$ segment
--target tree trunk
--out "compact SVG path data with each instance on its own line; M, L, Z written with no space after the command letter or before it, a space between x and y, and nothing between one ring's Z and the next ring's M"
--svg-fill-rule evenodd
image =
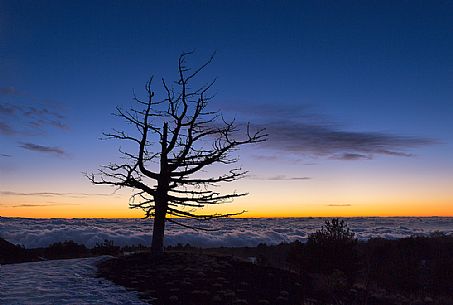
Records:
M160 174L161 178L158 180L157 193L155 197L155 214L153 232L151 251L154 256L159 256L163 254L163 253L165 222L166 213L168 204L168 200L167 196L169 187L169 182L167 170L168 163L167 154L167 142L168 124L164 122L163 129L163 133L161 139L161 147Z
M154 197L156 210L156 213L154 217L153 240L151 246L151 253L154 255L162 255L164 252L164 243L165 221L165 214L167 214L168 198L167 199L169 180L168 181L167 168L168 164L167 155L167 140L168 124L164 123L162 136L161 140L161 144L162 148L160 159L160 175L162 177L158 180L157 187L157 193Z
M165 223L165 209L162 211L156 207L156 212L154 220L153 231L152 240L151 251L154 256L159 256L163 254L164 237Z

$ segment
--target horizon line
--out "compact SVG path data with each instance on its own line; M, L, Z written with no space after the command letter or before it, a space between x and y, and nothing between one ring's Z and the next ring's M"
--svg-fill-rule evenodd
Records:
M432 215L430 216L421 216L396 215L392 216L273 216L265 217L267 216L259 217L234 217L216 218L219 219L300 219L304 218L308 219L319 218L453 218L453 215L447 216ZM31 217L9 216L1 216L0 214L0 219L5 218L33 219L139 219L143 220L152 219L154 218L132 217ZM172 217L169 219L195 219L193 218L182 218ZM205 220L209 221L210 219Z

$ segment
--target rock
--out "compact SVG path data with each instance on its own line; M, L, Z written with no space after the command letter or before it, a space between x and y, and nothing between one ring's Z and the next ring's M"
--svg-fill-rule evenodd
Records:
M232 266L230 263L224 262L223 261L222 266L225 268L230 269Z
M210 296L210 292L206 290L193 290L191 294L192 294L193 297L206 298Z
M146 290L142 293L149 295L156 295L156 290L152 289L148 290Z
M235 292L230 290L226 290L224 293L224 297L227 298L233 298L237 295L236 294Z
M288 298L280 295L280 297L279 295L276 299L278 304L279 303L284 303L288 302Z
M172 295L169 297L169 301L172 302L177 302L179 301L179 297L175 295Z
M221 304L222 300L222 298L218 295L214 295L212 299L213 302L216 303Z
M201 293L202 296L204 297L208 297L212 294L207 290L202 290Z
M216 283L212 284L212 287L216 289L220 289L223 288L223 285L219 283Z
M287 298L289 296L289 292L284 290L281 290L280 293L280 295Z

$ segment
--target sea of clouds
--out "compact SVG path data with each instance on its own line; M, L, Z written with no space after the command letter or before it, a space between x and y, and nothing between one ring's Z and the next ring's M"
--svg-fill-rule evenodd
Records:
M0 217L0 237L5 239L12 243L22 245L28 248L44 247L56 242L70 240L91 247L106 240L111 240L117 245L151 245L152 220L136 219L44 219L22 218L8 218ZM205 222L200 222L196 220L180 220L183 224L196 226L208 229L216 229L216 231L196 231L176 225L172 223L166 223L165 245L188 244L201 247L236 246L255 246L261 243L274 244L298 240L305 241L309 234L321 228L327 218L261 218L259 219L221 219ZM418 218L414 217L392 218L366 217L368 218L344 218L351 229L359 239L367 239L373 237L380 237L392 239L405 237L417 234L427 234L438 231L453 235L453 218L440 217Z

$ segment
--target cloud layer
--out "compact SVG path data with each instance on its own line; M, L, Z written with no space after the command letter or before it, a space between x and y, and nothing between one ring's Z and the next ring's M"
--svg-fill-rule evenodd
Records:
M14 95L18 94L18 92L16 88L11 86L9 87L0 87L0 95ZM1 106L0 108L1 110Z
M64 117L61 113L54 111L42 106L13 105L8 103L0 103L0 134L5 136L26 135L45 134L45 129L49 127L64 130L69 128L64 121Z
M23 143L19 146L27 150L37 152L49 154L52 154L61 156L66 155L66 153L63 149L58 147L46 146L30 143Z
M282 175L268 176L261 176L251 175L247 177L249 178L247 179L256 180L261 180L278 181L282 181L301 180L308 180L312 178L308 177L298 177Z
M5 196L30 196L37 197L35 196L48 197L61 197L80 198L84 198L94 196L120 196L117 194L113 193L82 193L78 192L74 193L49 192L24 192L4 191L0 191L0 195Z
M0 236L13 243L23 245L28 248L41 247L60 241L71 240L92 247L106 239L111 240L118 245L151 245L152 220L134 219L35 219L13 218L0 218ZM189 243L195 246L206 247L229 246L255 246L260 243L274 244L298 240L305 241L309 234L321 228L325 220L321 218L273 218L271 219L222 219L214 221L201 223L195 220L181 220L186 224L190 224L218 230L213 232L197 231L180 227L170 223L167 226L165 244L172 245ZM438 230L453 235L453 218L434 218L350 218L345 220L360 239L367 239L372 237L399 238L417 234L427 234Z
M275 121L263 125L270 135L269 141L265 143L266 147L294 153L302 153L320 156L326 156L333 159L344 160L361 160L372 159L375 155L403 156L407 157L412 155L406 150L433 144L437 142L431 139L413 136L406 136L394 134L375 132L365 132L347 131L333 125L325 124L312 124L303 122L287 121Z
M0 136L8 137L15 140L21 140L25 137L45 136L50 129L68 130L68 126L66 125L64 116L59 112L39 104L35 99L28 97L13 87L0 87L0 97L4 95L4 99L10 99L14 103L0 102ZM53 155L62 156L67 155L65 151L61 148L56 146L49 146L27 142L19 142L19 147L29 151ZM29 99L28 104L23 99ZM5 154L0 155L5 157Z
M265 128L270 138L261 146L279 152L325 157L336 160L369 160L379 155L409 157L413 155L409 150L438 143L433 139L395 133L371 131L350 131L322 115L310 112L308 106L302 106L291 109L277 106L262 105L259 109L250 109L243 105L236 109L229 109L228 112L239 114L243 121L253 121L257 129ZM254 156L258 159L270 159L274 156Z

